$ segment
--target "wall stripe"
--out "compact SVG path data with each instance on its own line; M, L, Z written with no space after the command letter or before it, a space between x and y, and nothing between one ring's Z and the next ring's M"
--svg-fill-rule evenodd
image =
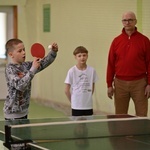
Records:
M142 33L143 31L143 29L142 26L143 28L142 23L142 0L137 0L137 23L138 31Z

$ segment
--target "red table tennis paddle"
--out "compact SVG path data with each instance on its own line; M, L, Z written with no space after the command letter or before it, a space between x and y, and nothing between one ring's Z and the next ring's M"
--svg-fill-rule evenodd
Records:
M31 54L33 57L42 58L45 56L45 50L43 46L44 45L42 45L39 43L34 43L31 47Z

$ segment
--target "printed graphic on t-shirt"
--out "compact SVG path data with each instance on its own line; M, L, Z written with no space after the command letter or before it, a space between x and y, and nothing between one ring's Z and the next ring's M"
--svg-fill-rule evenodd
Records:
M83 73L77 77L79 78L78 81L79 82L77 82L75 87L77 88L73 89L77 92L84 93L91 92L90 85L90 81L89 83L88 76L85 74Z

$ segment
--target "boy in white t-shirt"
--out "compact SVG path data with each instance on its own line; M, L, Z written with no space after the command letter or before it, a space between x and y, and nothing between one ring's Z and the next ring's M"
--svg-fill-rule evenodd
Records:
M85 47L81 46L80 46L76 48L73 53L77 62L77 64L71 68L69 70L66 77L65 82L66 86L65 87L65 93L67 97L71 103L72 112L72 116L86 116L93 115L93 108L92 95L94 91L95 83L96 82L98 78L96 72L94 68L89 66L86 64L88 57L88 51Z

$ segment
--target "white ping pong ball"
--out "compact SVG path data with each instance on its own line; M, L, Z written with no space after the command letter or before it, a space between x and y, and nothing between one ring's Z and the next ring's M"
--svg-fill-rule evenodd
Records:
M49 44L48 49L52 49L52 45L50 45Z

